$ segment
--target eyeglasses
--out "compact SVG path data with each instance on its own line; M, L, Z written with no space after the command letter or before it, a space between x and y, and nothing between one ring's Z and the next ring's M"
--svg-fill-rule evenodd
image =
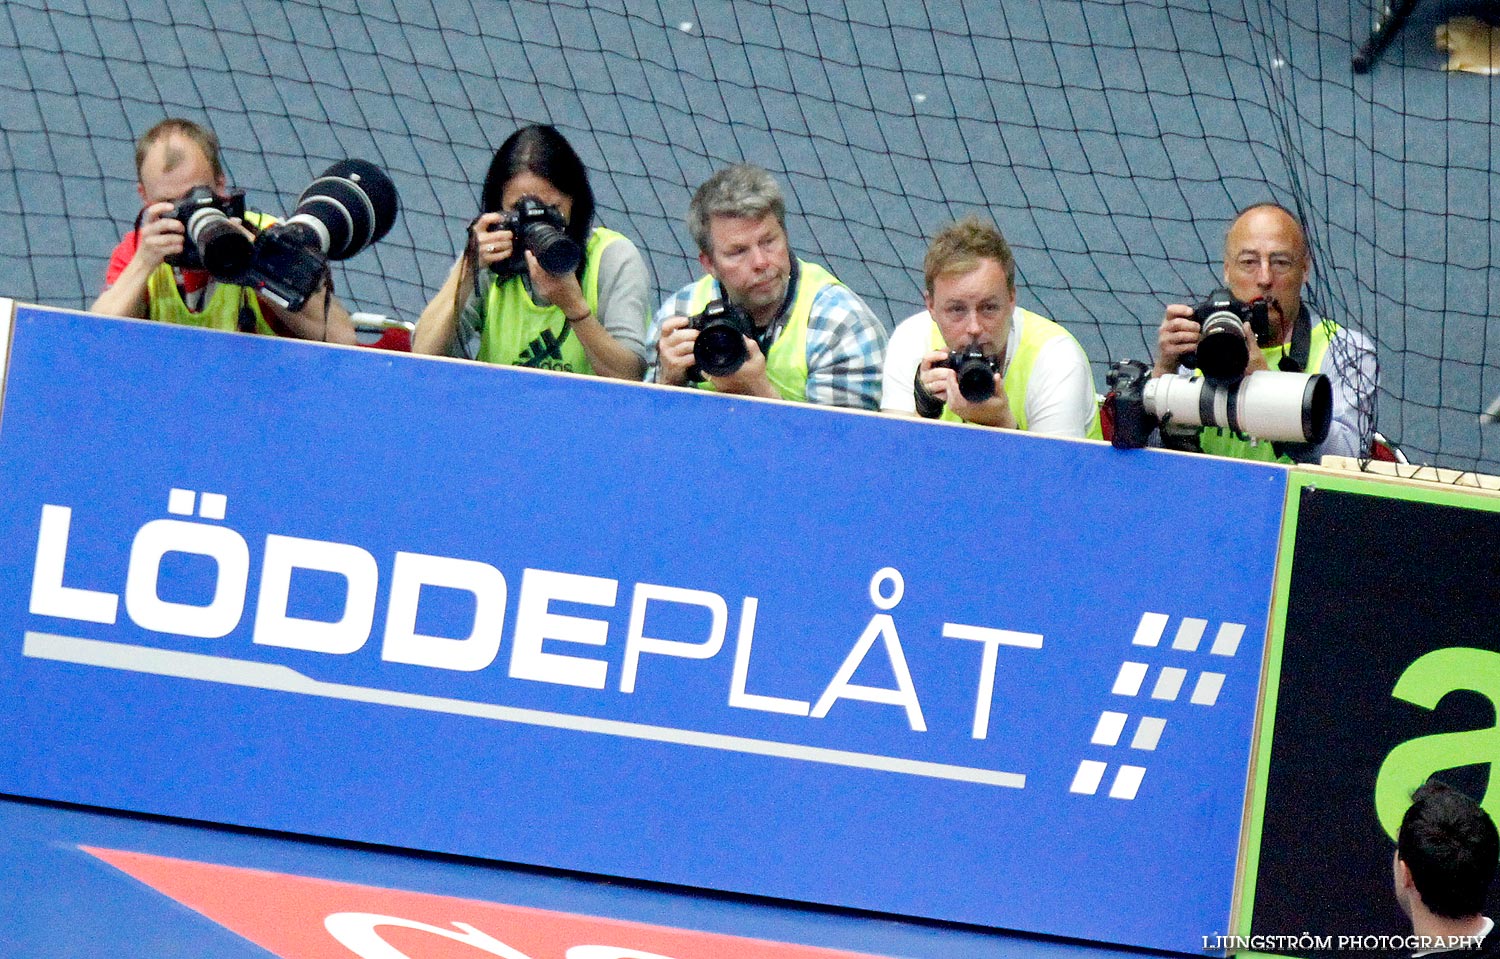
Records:
M1233 261L1234 269L1243 274L1251 274L1256 272L1263 264L1267 264L1272 275L1279 277L1284 277L1301 265L1301 258L1289 254L1279 253L1273 253L1267 257L1263 257L1252 254L1245 254L1238 257Z

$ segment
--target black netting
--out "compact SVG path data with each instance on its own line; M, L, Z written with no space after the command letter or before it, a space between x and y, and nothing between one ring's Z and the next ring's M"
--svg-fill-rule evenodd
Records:
M1317 261L1309 300L1329 316L1366 332L1380 348L1379 427L1418 460L1500 471L1500 442L1475 417L1500 384L1487 321L1500 299L1494 256L1494 80L1442 70L1431 32L1457 5L1426 1L1368 76L1352 74L1349 59L1368 34L1377 3L1329 4L1268 0L1022 0L1004 3L728 2L546 2L218 0L9 0L0 7L0 210L20 227L0 235L0 294L50 304L85 307L98 292L109 251L136 215L132 141L165 114L207 121L221 135L229 175L260 208L282 213L314 174L345 155L369 159L389 170L403 193L403 218L381 244L335 271L351 307L413 319L446 275L493 149L521 122L555 122L593 169L601 220L637 240L664 294L692 278L697 258L680 220L693 187L718 166L743 158L770 168L787 186L795 250L829 266L891 324L918 309L924 239L948 219L981 210L999 222L1017 251L1022 303L1070 326L1094 361L1099 386L1107 361L1150 352L1164 301L1193 301L1217 285L1224 225L1238 207L1267 198L1296 209L1306 221Z

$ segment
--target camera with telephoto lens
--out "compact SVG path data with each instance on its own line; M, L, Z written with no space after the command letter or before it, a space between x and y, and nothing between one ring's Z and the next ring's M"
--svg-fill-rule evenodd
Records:
M1269 315L1269 301L1263 296L1247 302L1239 301L1228 289L1218 289L1206 300L1195 307L1191 319L1200 325L1201 331L1196 351L1183 357L1183 366L1201 371L1206 378L1217 381L1233 380L1243 375L1249 359L1248 345L1244 332L1244 324L1249 324L1259 346L1266 349L1273 341Z
M1161 427L1164 445L1170 445L1168 431L1185 430L1195 439L1199 427L1222 427L1255 439L1273 442L1319 444L1327 438L1332 418L1332 388L1326 375L1263 370L1227 382L1177 374L1154 376L1148 365L1131 359L1118 362L1107 374L1106 410L1113 415L1112 445L1121 449L1145 447L1153 430Z
M695 364L688 374L690 381L700 381L706 376L728 376L738 371L748 359L748 349L744 342L746 337L754 337L755 331L753 319L743 308L724 299L716 299L709 302L700 313L690 318L688 327L699 332L693 347Z
M219 281L247 286L291 312L299 311L328 275L328 261L349 259L385 236L395 222L399 209L399 197L393 182L382 170L366 161L351 159L335 163L305 188L291 217L257 233L248 262L237 269L218 270L205 258L206 266Z
M206 269L217 277L221 274L240 275L248 266L252 257L253 239L230 220L243 219L245 211L244 190L232 190L221 196L208 186L197 186L177 201L174 209L165 216L183 223L185 234L183 251L166 258L168 265L193 270Z
M545 271L554 276L563 276L576 270L582 258L582 248L566 233L567 221L556 207L544 203L535 196L522 196L510 211L505 213L496 230L509 230L513 238L511 255L491 265L493 272L505 276L521 275L528 272L525 254L529 249Z

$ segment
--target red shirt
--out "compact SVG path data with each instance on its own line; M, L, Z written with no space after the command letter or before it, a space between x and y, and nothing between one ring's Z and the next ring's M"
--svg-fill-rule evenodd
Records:
M112 286L132 259L138 247L138 231L132 230L124 236L112 253L106 274L105 288ZM184 293L193 293L205 287L211 278L205 270L187 270L180 273L181 283Z
M138 247L138 231L132 230L123 237L112 253L106 273L106 288L113 285L133 257ZM178 270L177 273L184 296L196 293L206 287L213 279L206 270ZM273 313L266 313L263 318L277 336L293 336ZM190 312L200 312L189 307Z

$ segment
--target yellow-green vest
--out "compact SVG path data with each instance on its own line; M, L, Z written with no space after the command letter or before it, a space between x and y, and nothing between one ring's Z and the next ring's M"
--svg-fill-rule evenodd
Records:
M1020 336L1015 355L1008 359L1002 380L1008 403L1018 429L1029 430L1026 402L1029 383L1039 351L1047 343L1059 337L1073 338L1063 327L1051 320L1033 312L1017 307L1016 312L1022 319ZM1103 440L1098 410L1095 406L1086 433L1087 438ZM932 320L930 343L932 349L948 349L936 322ZM955 422L963 422L961 418L945 405L939 419Z
M794 401L805 401L808 372L807 357L807 332L813 301L823 289L840 283L829 271L821 266L798 260L799 272L796 295L782 329L766 352L766 375L783 399ZM689 304L689 314L696 315L718 295L718 283L712 276L704 276L694 287ZM705 389L714 389L713 384L707 380L696 385Z
M154 321L228 331L238 331L241 305L247 305L255 319L255 331L260 334L275 335L263 316L258 296L248 287L219 283L201 311L195 312L188 308L178 287L174 267L164 263L156 268L148 278L148 318ZM276 222L268 215L247 210L243 220L259 230Z
M1206 427L1200 430L1199 439L1201 451L1205 453L1241 459L1291 464L1295 461L1285 454L1278 455L1272 442L1263 440L1255 443L1231 430L1215 427ZM1332 338L1339 330L1338 324L1325 320L1312 323L1306 373L1318 373ZM1285 343L1261 349L1270 368L1276 369L1287 348Z
M554 305L540 306L532 298L521 275L506 278L494 277L487 296L478 360L491 363L590 374L594 372L581 343L568 325L562 309ZM589 309L598 314L599 263L604 248L622 238L622 234L597 226L591 232L585 248L584 269L579 283Z

